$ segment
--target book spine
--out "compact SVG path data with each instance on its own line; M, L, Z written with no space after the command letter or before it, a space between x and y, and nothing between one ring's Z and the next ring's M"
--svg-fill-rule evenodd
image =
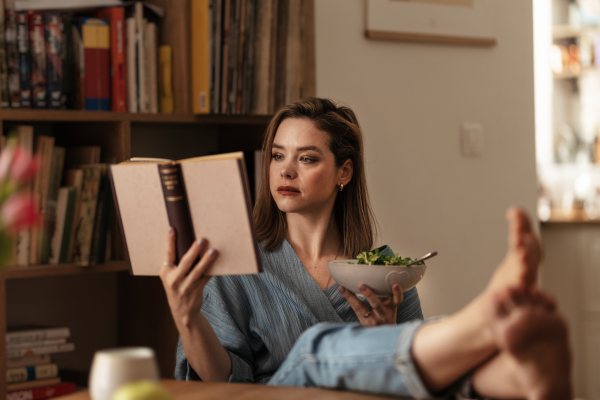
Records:
M182 256L186 253L193 243L195 238L186 194L180 165L176 163L159 164L158 167L169 223L176 233L176 252L175 263L177 264Z
M7 68L8 80L9 100L11 108L20 108L21 104L20 95L20 91L19 56L17 42L17 12L8 9L5 14L5 21L6 25L5 36L6 46Z
M29 389L59 384L61 380L58 376L54 378L50 378L38 380L29 381L17 383L7 384L6 389L7 391L11 391Z
M228 106L229 62L229 50L230 32L231 10L231 2L234 0L222 0L225 2L224 7L224 11L222 19L223 28L222 41L222 51L221 74L221 88L220 101L221 99L220 113L226 114L228 111Z
M7 369L6 374L6 383L14 383L34 380L39 379L43 379L52 378L58 376L58 368L56 364L50 364L46 365L31 366L18 368Z
M126 67L125 62L125 12L124 7L111 7L100 10L96 13L96 17L108 20L110 27L110 57L111 67L110 71L111 79L111 102L112 110L118 112L127 112L127 90L125 74Z
M17 35L17 47L19 55L20 92L21 108L31 108L30 68L29 31L27 13L25 12L18 12Z
M147 93L149 107L148 110L151 113L158 113L158 98L157 75L157 35L156 24L150 22L144 24L145 30L144 36L145 40L146 73Z
M5 13L4 0L0 0L0 107L5 109L10 107L9 99L8 86L7 59L6 58L5 29Z
M158 75L159 83L160 105L160 113L172 114L174 106L173 99L172 74L172 48L168 45L162 45L159 49L159 77Z
M60 247L59 263L65 263L69 262L70 252L69 252L74 223L75 211L77 199L78 189L75 187L69 187L68 198L64 224L62 237Z
M61 108L74 108L74 79L75 79L73 66L74 62L72 24L72 17L70 13L61 13L61 35L63 39L63 44L61 48L61 58L63 75L61 93L62 93L61 104Z
M70 382L66 382L57 385L21 390L7 392L6 396L6 400L41 400L70 394L75 392L76 387L75 383Z
M47 108L47 91L46 68L45 28L44 23L44 17L42 12L33 12L29 11L29 32L31 57L31 78L32 104L33 108Z
M28 355L36 355L49 354L73 351L75 347L73 343L67 343L63 344L37 347L33 348L19 349L6 349L6 357L20 357Z
M136 40L137 81L138 106L140 113L147 113L149 110L149 106L146 79L145 50L144 25L145 21L143 15L143 4L136 1L134 11L135 22Z
M54 339L35 341L31 342L15 343L7 344L5 348L8 350L31 349L45 346L58 345L66 343L67 339L65 338L57 338L59 339Z
M6 368L15 368L32 366L37 365L51 364L51 359L49 354L44 355L27 356L9 359L6 360Z
M193 110L194 114L208 114L210 111L210 98L209 94L210 86L210 67L211 63L210 56L210 12L208 0L192 0L192 85L194 93L193 96Z
M95 215L97 210L98 192L100 181L102 165L88 165L83 168L84 174L81 196L80 224L77 228L75 238L75 243L74 262L83 265L89 265L90 261L90 254L94 227Z
M57 328L21 331L13 332L8 332L5 339L7 345L13 343L18 343L39 341L53 339L62 338L66 338L70 337L70 330L67 326L62 328Z
M107 196L107 187L109 187L108 177L106 168L107 168L106 164L103 164L102 169L101 180L99 184L99 191L97 203L97 207L95 219L93 227L93 234L90 255L90 262L93 264L99 264L98 259L101 252L101 234L102 222L104 217L106 204L108 203Z
M89 110L104 111L110 111L110 29L107 21L102 19L92 18L84 18L81 25L83 46L84 50L85 78L85 109Z
M139 109L138 104L137 74L136 55L137 37L136 39L135 18L127 18L125 22L126 32L126 53L127 58L126 67L126 74L128 110L131 113L137 113Z
M46 44L47 64L48 109L62 109L62 91L63 67L62 56L63 52L62 48L64 44L62 33L62 21L60 13L54 12L45 12L45 19Z

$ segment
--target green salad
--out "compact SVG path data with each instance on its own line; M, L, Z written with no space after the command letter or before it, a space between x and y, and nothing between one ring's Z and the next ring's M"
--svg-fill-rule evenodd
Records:
M413 261L410 257L404 258L400 257L396 252L395 257L391 257L386 255L380 254L378 249L368 252L362 252L355 258L359 259L357 264L366 265L387 265L391 266L402 265L407 265ZM413 265L423 265L425 262L421 261Z

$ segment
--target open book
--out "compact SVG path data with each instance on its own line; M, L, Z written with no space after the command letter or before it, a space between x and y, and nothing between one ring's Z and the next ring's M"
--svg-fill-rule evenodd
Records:
M175 161L160 159L135 158L110 167L110 174L116 208L125 242L127 255L133 275L158 275L164 259L168 227L173 226L177 235L177 263L196 238L207 237L210 246L219 250L219 256L207 274L216 275L254 274L262 271L252 219L252 213L243 153L239 152L212 156L207 156Z

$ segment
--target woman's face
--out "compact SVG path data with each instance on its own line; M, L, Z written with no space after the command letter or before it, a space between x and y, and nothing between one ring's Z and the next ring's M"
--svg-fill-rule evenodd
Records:
M307 213L317 212L328 205L333 205L340 181L346 184L350 179L343 166L338 168L335 163L335 158L328 145L328 134L316 128L312 121L302 118L286 118L279 126L274 139L270 165L270 187L271 193L279 209L287 213Z

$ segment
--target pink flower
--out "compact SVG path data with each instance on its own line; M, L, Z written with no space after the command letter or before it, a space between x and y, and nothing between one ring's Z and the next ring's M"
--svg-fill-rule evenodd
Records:
M16 233L21 230L34 226L40 221L40 215L36 210L34 202L32 197L29 193L21 192L12 195L4 201L0 207L0 219L5 230L9 233Z
M30 154L21 147L17 147L14 153L14 155L9 173L12 180L17 184L22 184L31 181L39 170L41 165L41 161L39 156L32 157Z

